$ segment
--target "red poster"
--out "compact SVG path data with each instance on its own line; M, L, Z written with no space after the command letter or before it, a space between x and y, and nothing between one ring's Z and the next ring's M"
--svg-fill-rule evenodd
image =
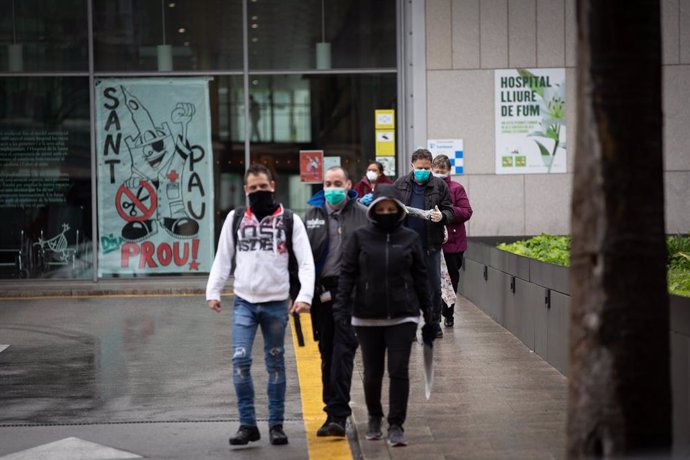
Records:
M300 181L306 183L321 183L323 180L323 150L316 150L304 151L300 151Z

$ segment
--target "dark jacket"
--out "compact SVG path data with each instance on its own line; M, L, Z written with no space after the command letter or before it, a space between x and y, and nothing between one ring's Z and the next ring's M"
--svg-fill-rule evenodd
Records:
M448 235L448 239L447 243L443 245L443 251L449 253L456 253L465 252L467 248L467 240L466 231L464 223L471 218L473 211L464 188L460 183L451 180L449 176L444 179L449 188L455 220L451 223L447 225Z
M425 209L429 210L437 206L443 215L443 219L438 224L431 221L425 221L426 228L427 240L426 248L430 251L436 251L441 249L443 243L444 233L443 226L454 222L454 214L448 188L444 180L431 176L430 177L424 188ZM402 201L406 206L410 205L414 180L414 175L411 173L397 179L394 184L400 195Z
M328 221L329 217L326 205L324 191L320 190L308 202L309 206L304 217L304 221L314 260L317 281L325 263L329 246ZM354 231L367 223L366 208L356 201L357 195L353 189L348 194L349 201L340 212L340 217L342 236L342 247L345 248Z
M361 181L356 184L353 188L357 193L360 198L365 195L374 191L373 190L371 183L365 175ZM393 182L385 175L380 175L376 183L376 186L384 184L392 184Z
M338 291L333 308L334 318L338 321L347 321L352 316L367 319L388 319L420 315L420 310L428 316L431 303L429 294L425 258L418 234L402 225L405 215L401 212L399 224L392 232L386 232L373 222L371 218L378 195L384 199L391 195L395 198L395 189L391 186L376 187L373 201L367 212L370 221L366 226L356 230L343 253Z

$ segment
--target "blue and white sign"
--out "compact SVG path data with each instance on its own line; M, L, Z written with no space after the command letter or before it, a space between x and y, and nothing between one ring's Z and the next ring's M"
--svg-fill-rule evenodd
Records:
M434 158L437 156L442 154L448 156L451 166L450 175L460 175L464 173L464 158L463 139L435 139L433 140L428 140L428 149Z

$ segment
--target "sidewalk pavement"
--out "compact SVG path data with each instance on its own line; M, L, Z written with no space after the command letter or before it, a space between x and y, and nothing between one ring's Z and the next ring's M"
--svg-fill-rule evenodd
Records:
M259 421L263 439L247 448L230 449L226 439L236 428L238 421L231 381L229 296L220 316L207 310L201 294L185 296L107 297L31 299L0 299L0 343L11 346L0 353L0 458L13 452L70 437L75 437L151 458L265 458L300 459L308 457L292 341L286 340L286 363L288 383L286 428L291 444L282 448L268 446L265 420ZM352 391L353 422L360 454L364 459L557 459L565 457L566 379L468 301L461 297L456 307L456 323L435 346L435 380L431 400L425 400L421 345L414 345L411 362L411 392L405 429L409 447L391 448L383 441L365 441L367 417L362 386L362 366L358 352ZM259 418L266 419L266 403L261 334L256 337L253 369ZM144 289L128 279L119 288ZM83 287L70 287L67 292L85 294ZM99 291L115 293L116 282ZM387 406L387 384L382 402ZM161 283L157 289L174 289Z
M434 348L435 380L430 400L425 399L421 344L414 344L410 366L411 388L405 432L409 446L392 448L382 441L367 441L364 436L367 428L367 413L363 397L361 360L356 361L352 393L353 417L361 452L366 460L397 459L451 460L556 459L565 458L565 429L567 409L567 379L530 350L508 331L497 324L466 299L459 296L454 329L444 328L444 338L436 340ZM382 396L385 414L388 400L387 375Z

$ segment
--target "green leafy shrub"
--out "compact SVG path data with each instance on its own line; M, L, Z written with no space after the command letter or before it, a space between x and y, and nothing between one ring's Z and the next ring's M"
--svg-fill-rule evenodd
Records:
M690 297L690 234L688 235L675 235L667 237L667 250L668 270L667 275L669 291L673 294Z
M570 236L549 235L543 233L539 235L526 240L517 241L513 243L500 243L496 248L509 252L538 260L563 266L570 266L570 246L571 240ZM668 270L667 275L669 291L671 294L690 297L690 234L688 235L675 235L667 237L666 241L667 249L667 262Z
M672 294L681 296L690 297L690 270L672 267L669 267L667 274L668 286L669 292Z
M570 262L570 236L562 236L546 234L543 233L539 235L526 240L522 240L511 243L501 243L497 247L502 250L538 260L563 266L569 266Z
M667 255L669 266L690 270L690 235L686 236L680 235L675 235L667 237Z

